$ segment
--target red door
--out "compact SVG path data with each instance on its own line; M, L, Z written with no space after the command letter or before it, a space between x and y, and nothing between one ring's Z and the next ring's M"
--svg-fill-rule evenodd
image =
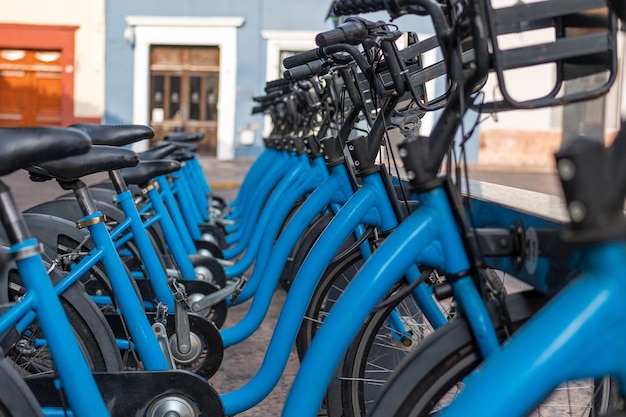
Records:
M5 127L28 126L61 126L62 73L61 51L14 50L8 49L0 49L0 126Z

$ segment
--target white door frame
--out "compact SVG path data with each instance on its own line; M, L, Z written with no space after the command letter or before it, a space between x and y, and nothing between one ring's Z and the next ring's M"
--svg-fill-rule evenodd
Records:
M304 51L316 48L315 37L319 32L315 31L274 30L264 30L260 33L266 41L266 81L272 81L283 77L279 63L280 52L284 50L299 51ZM270 133L272 129L272 124L270 116L265 116L263 137L267 137Z
M219 89L217 128L217 158L221 160L233 160L235 153L235 118L237 59L237 28L243 25L244 17L194 17L126 16L127 27L126 39L134 44L133 105L133 123L149 125L150 45L190 45L217 46L220 50Z

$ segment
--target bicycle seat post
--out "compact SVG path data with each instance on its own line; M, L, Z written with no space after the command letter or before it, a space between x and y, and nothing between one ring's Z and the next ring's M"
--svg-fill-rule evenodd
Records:
M17 206L8 186L0 179L0 220L2 223L11 244L14 244L25 241L31 237L23 217Z
M123 193L128 190L128 187L120 171L118 170L113 170L108 173L116 192L118 195Z

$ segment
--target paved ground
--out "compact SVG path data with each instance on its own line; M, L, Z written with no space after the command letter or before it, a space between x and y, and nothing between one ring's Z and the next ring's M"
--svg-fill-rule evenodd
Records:
M267 317L259 330L249 340L226 350L221 370L211 381L219 393L229 392L240 387L250 380L259 367L270 339L275 322L285 297L285 291L278 289ZM240 183L253 159L239 159L232 161L219 161L210 157L203 157L202 161L205 172L216 193L230 199L235 197ZM505 172L491 169L475 168L470 170L470 178L501 184L526 188L536 191L554 194L558 194L558 187L554 175L543 173L519 172ZM65 192L55 183L33 183L28 180L28 176L23 170L6 177L6 183L12 188L19 206L25 209L37 203L54 197ZM293 351L287 367L280 382L267 399L252 409L239 415L247 417L273 417L279 415L290 386L299 366ZM248 303L229 310L228 320L225 326L229 327L240 320L248 309ZM97 174L85 180L89 184L96 183L107 177Z

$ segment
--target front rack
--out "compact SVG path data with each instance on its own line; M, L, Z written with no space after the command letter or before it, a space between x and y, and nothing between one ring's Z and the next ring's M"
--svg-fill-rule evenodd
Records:
M497 8L493 5L501 0L482 0L488 25L492 64L492 70L496 75L502 100L483 104L483 111L505 110L509 108L536 108L560 105L596 98L606 93L614 82L617 74L617 21L615 15L608 6L606 0L551 0L517 4L512 6ZM505 77L507 71L551 63L553 86L548 93L535 97L522 99L513 97ZM522 34L540 29L549 29L552 33L551 40L543 43L505 49L503 38L507 35L515 33ZM583 91L568 91L564 86L564 82L590 76L602 73L603 81Z

